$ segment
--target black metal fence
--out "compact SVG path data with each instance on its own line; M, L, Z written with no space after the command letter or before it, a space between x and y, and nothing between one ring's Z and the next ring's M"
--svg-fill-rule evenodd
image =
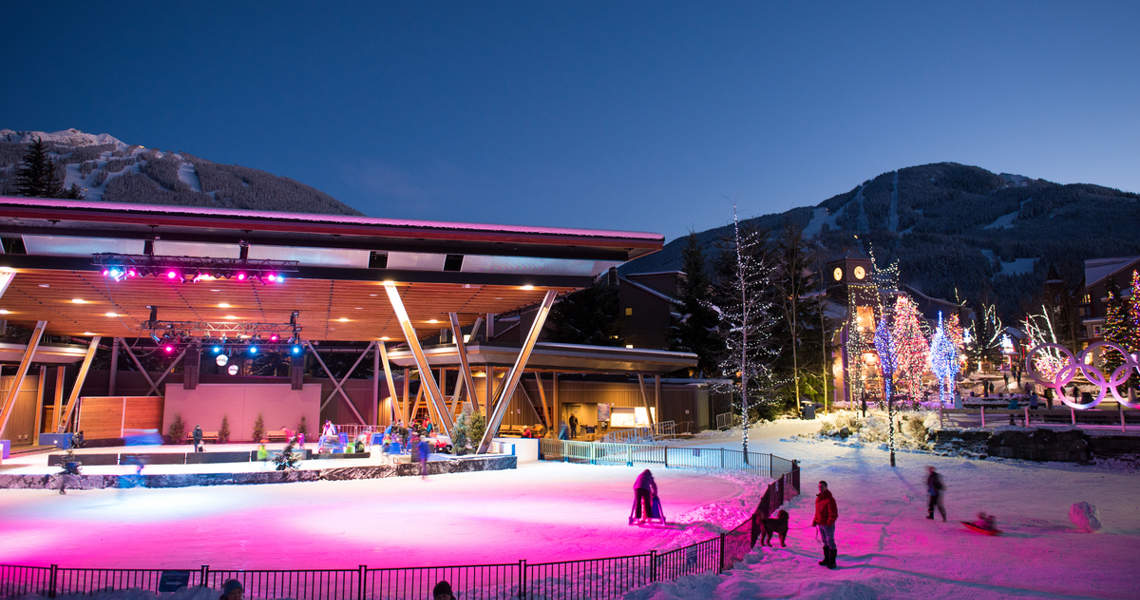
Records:
M138 589L158 592L171 580L191 587L202 586L220 589L229 578L241 581L248 599L292 598L298 600L418 600L431 597L431 590L439 580L447 580L461 600L490 600L499 598L581 600L618 598L635 589L659 581L671 581L683 576L724 571L743 559L759 538L761 520L799 493L800 471L797 462L768 454L750 453L746 462L741 451L710 449L692 455L692 449L542 440L544 457L557 460L588 460L596 464L629 464L640 462L681 468L740 469L773 477L753 514L738 526L718 536L669 551L593 559L538 563L513 563L425 567L369 569L365 564L353 569L267 570L215 570L206 565L186 570L73 568L0 565L0 599L32 594L51 597L62 594L83 594L112 589Z

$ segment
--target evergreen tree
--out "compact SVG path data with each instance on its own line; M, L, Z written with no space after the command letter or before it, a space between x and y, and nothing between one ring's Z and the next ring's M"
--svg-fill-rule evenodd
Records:
M787 346L791 349L792 363L792 377L797 408L801 405L800 398L799 349L804 328L803 312L805 307L801 299L812 286L811 278L814 271L811 267L811 259L802 235L802 229L790 226L785 228L774 249L777 257L773 271L773 290L779 293L774 303L781 309L788 332Z
M686 246L682 252L684 279L681 297L683 314L677 326L673 349L692 352L698 354L698 369L702 376L715 373L721 348L717 336L717 316L707 303L712 286L701 246L694 233L690 232Z
M28 197L82 199L82 191L74 184L65 191L62 182L56 174L56 167L54 162L48 154L46 147L40 138L36 138L29 147L23 158L23 162L16 176L17 195Z
M922 377L929 367L929 345L922 329L921 318L916 307L906 295L899 295L895 303L891 333L897 357L897 368L896 372L899 383L899 390L908 396L913 401L919 401L922 389Z
M1132 353L1140 352L1140 271L1134 270L1132 274L1128 304L1127 327L1127 349Z
M1133 351L1130 347L1130 335L1128 319L1129 303L1126 299L1119 297L1113 290L1109 290L1107 296L1105 318L1101 331L1103 340L1117 345L1127 351ZM1103 352L1103 367L1108 375L1123 363L1123 357L1114 351Z
M590 287L582 289L561 298L553 307L549 317L548 340L556 342L609 346L624 345L620 327L618 290L616 285L611 284L608 276L602 276Z

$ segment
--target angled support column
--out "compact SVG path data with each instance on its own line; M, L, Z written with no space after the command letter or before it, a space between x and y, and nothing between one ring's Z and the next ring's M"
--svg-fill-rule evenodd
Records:
M534 374L537 384L543 412L543 420L548 429L550 428L553 420L549 413L549 409L541 375L537 370Z
M171 363L158 379L154 381L148 391L147 395L157 394L160 395L160 386L166 378L172 373L174 369L182 360L186 355L190 347L185 347L180 353Z
M338 392L339 392L351 406L351 403L343 391L343 386L368 353L372 349L372 345L376 342L371 342L358 357L344 376L338 383L336 377L327 369L322 359L321 364L330 378L334 383L334 389L323 401L319 410L324 410L328 404Z
M40 434L43 426L42 417L44 409L46 374L48 366L41 364L38 375L37 396L36 410L34 424L33 443L34 447L39 445Z
M467 387L468 391L468 395L471 399L473 408L477 413L480 409L476 389L467 356L466 345L463 338L457 315L455 312L449 312L449 318L460 364L461 379ZM478 320L472 330L473 334L478 329Z
M537 310L531 327L515 362L505 377L502 388L497 397L489 416L486 430L476 453L487 453L491 440L497 432L507 411L510 400L521 378L526 365L533 350L546 319L557 296L557 292L553 290L548 290Z
M389 394L390 400L392 404L392 413L390 417L393 423L398 418L406 421L402 404L399 395L396 390L386 347L385 342L379 342L378 345L380 359L383 367Z
M360 425L366 425L366 422L356 409L336 378L331 372L323 360L308 340L305 344L334 385L334 392L339 392L343 399L348 406ZM321 408L325 408L323 403ZM362 354L360 358L364 358Z
M392 282L384 282L384 286L391 305L403 332L405 339L414 358L420 376L421 388L426 387L426 395L440 417L440 430L446 435L450 436L453 426L453 421L451 417L446 411L445 401L435 379L413 326L398 292L396 285Z
M457 381L455 389L453 392L449 405L449 409L452 415L455 415L457 406L464 387L464 381L461 376L457 377Z
M404 367L403 372L402 385L401 406L402 418L406 426L410 423L410 419L409 410L411 406L410 389L410 370Z
M122 347L149 385L151 390L155 389L157 385L150 376L147 370L143 366L130 347L124 340Z
M0 408L0 435L2 435L14 409L16 399L46 327L47 321L40 320L36 325L28 341L24 354L13 379L12 385L4 399L3 404Z
M101 336L94 336L91 341L83 362L77 375L77 377L68 399L59 416L56 429L57 434L65 432L67 424L76 405L83 385L98 348Z
M372 409L373 411L373 425L378 427L380 418L379 415L379 391L380 351L377 347L373 353L373 369L372 384L371 384L373 395ZM376 346L380 346L382 342L375 342Z

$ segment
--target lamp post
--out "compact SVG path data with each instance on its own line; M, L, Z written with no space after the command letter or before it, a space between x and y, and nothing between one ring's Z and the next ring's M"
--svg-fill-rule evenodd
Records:
M886 315L884 313L879 322L874 337L874 344L878 355L880 368L882 375L884 390L888 406L890 466L895 467L894 420L892 389L892 376L897 364L897 358L893 339L892 339Z

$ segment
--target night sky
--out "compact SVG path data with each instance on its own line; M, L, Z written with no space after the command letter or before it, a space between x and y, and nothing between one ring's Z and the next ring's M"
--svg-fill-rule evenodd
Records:
M1140 192L1140 2L1073 2L775 2L711 3L537 2L479 2L387 3L185 3L79 2L11 4L4 9L4 93L0 95L0 128L53 131L72 127L138 144L261 169L311 185L372 216L643 230L674 237L727 222L734 202L747 217L820 202L882 172L928 162L953 161L1060 182L1088 182Z

